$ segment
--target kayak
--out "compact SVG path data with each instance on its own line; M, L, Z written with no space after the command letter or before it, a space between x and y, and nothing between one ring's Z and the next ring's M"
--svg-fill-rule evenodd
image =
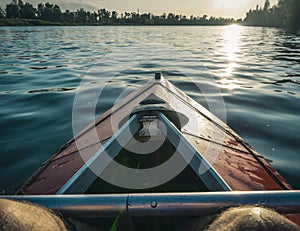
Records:
M85 211L85 215L92 214L101 217L113 217L123 208L129 213L130 206L137 205L130 214L142 217L153 216L192 216L218 212L226 207L247 204L260 204L274 208L299 225L300 221L299 210L299 193L270 165L268 161L247 143L226 124L163 77L161 73L156 73L154 78L123 99L85 128L61 148L48 160L18 189L16 197L26 199L26 195L30 195L28 200L36 202L40 201L44 206L59 201L59 207L47 206L60 210L65 214L77 215ZM80 210L62 208L65 202L67 207L76 202L82 205ZM93 213L84 210L94 204ZM146 207L145 201L149 201Z

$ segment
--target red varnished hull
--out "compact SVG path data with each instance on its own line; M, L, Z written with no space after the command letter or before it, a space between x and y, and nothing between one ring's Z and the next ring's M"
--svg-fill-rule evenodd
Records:
M36 194L56 194L61 187L73 176L84 163L82 156L88 160L113 134L112 124L117 124L126 116L130 114L137 105L151 94L169 103L174 110L185 114L194 113L187 125L181 131L183 135L207 160L223 178L233 191L272 190L288 190L292 188L268 162L250 146L243 141L240 137L225 124L200 105L167 81L154 81L148 83L119 102L113 109L109 110L101 116L95 122L97 137L92 136L94 124L90 125L86 128L75 138L71 140L49 160L43 164L40 168L19 190L19 194L35 195ZM299 216L292 214L289 218L300 224ZM218 155L211 157L211 150L218 150ZM184 111L187 104L190 107L189 112ZM197 123L197 127L192 125Z

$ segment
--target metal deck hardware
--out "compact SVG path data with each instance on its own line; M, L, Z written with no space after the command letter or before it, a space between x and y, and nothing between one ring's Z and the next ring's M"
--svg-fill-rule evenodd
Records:
M161 132L157 125L158 121L158 120L157 116L143 116L140 120L139 118L139 122L142 122L143 126L141 130L139 131L139 135L145 137L153 136L157 136L161 135Z
M231 190L227 183L222 178L197 150L194 149L192 145L188 142L172 122L162 113L158 111L157 116L145 116L139 113L135 114L101 147L88 162L79 169L61 188L56 194L74 194L85 193L86 191L101 173L113 160L134 135L137 133L140 127L139 121L143 122L143 127L138 133L142 136L147 136L160 135L163 131L173 145L178 153L182 156L210 191L229 191ZM159 129L159 123L163 123L167 129ZM199 173L199 167L201 166L204 173ZM97 175L93 170L97 169ZM119 141L123 141L120 145Z

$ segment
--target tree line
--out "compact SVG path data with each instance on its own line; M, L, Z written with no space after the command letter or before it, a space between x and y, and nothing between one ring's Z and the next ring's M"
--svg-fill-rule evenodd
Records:
M0 8L0 18L15 19L38 19L50 22L54 22L68 24L87 24L112 25L116 24L123 25L121 24L148 25L227 25L236 22L233 18L211 17L204 15L200 17L191 15L190 18L184 15L171 13L159 15L155 15L151 13L145 13L141 14L138 12L125 12L120 14L116 11L109 11L103 8L93 12L87 11L82 8L75 11L65 10L63 13L60 6L52 4L48 2L44 4L39 2L36 9L32 4L25 2L25 3L21 0L12 0L12 2L6 5L5 11Z
M300 29L300 0L279 0L277 4L271 7L269 0L266 0L263 7L258 5L257 4L256 9L252 9L248 11L246 17L243 22L245 25L260 26L267 26L280 27Z
M40 3L35 7L30 3L19 0L12 0L12 2L6 5L4 11L0 6L0 18L13 19L37 19L46 22L60 23L64 25L120 25L176 25L225 25L235 23L242 23L243 25L260 26L267 26L293 28L300 28L300 0L278 0L277 4L271 7L269 0L265 0L264 6L257 5L256 8L248 11L244 20L240 19L236 20L232 18L212 17L208 17L207 15L199 16L192 16L188 17L184 15L171 13L159 15L155 15L151 13L125 12L120 14L116 11L109 11L103 8L93 12L87 11L82 8L75 11L65 10L63 13L60 6L52 4L48 2L44 4Z

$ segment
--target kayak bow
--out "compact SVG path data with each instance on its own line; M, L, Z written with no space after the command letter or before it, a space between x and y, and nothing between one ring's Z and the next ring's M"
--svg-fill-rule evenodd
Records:
M128 197L139 198L138 203L144 199L148 201L151 196L166 199L170 206L176 204L172 212L166 209L155 215L183 215L176 203L181 200L182 206L194 203L193 209L184 207L185 211L196 211L201 215L200 210L195 208L207 193L217 192L218 200L226 200L206 207L206 212L210 209L214 212L228 206L236 206L234 195L238 195L240 204L262 204L276 209L277 205L281 213L300 213L300 200L289 201L289 193L299 197L299 192L293 190L287 182L267 161L238 135L222 121L157 73L154 80L150 81L137 90L133 92L89 125L59 150L56 154L43 164L31 178L18 190L18 194L33 195L52 195L59 194L59 200L64 200L64 194L98 194L80 198L82 204L85 198L93 204L92 196L100 198L119 198L123 208L123 200L128 201ZM44 196L42 204L47 205L46 200L52 201L52 196ZM300 224L299 216L286 216ZM29 196L28 200L39 201L38 196ZM279 198L283 199L281 204L271 203ZM142 214L151 216L150 207ZM111 199L112 205L117 202ZM59 209L52 204L52 208ZM231 191L240 191L236 194ZM232 200L229 204L228 197ZM106 215L111 214L108 210Z

